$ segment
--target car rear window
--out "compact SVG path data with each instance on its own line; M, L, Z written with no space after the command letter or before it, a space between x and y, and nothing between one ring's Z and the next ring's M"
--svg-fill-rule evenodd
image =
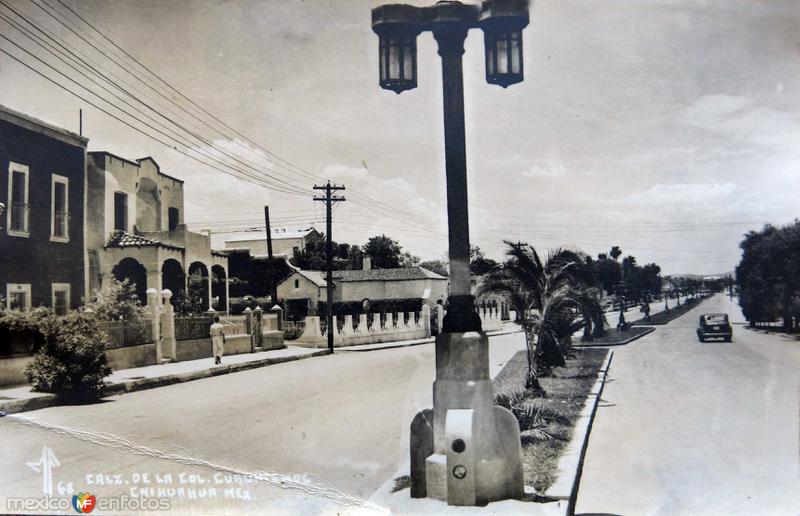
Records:
M704 316L706 324L723 324L727 323L727 315L723 314L713 314Z

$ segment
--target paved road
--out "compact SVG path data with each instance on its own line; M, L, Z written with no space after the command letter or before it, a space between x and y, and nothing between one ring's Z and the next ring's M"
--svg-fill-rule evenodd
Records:
M408 425L416 412L431 405L431 387L434 376L434 345L370 352L347 352L109 398L107 402L86 406L57 407L0 418L0 512L8 511L8 497L42 496L42 475L25 464L37 461L43 446L51 447L61 465L53 469L54 492L72 482L74 490L89 491L101 498L131 494L131 490L152 487L151 496L159 496L157 489L184 488L183 496L169 491L173 509L201 514L228 512L307 514L339 511L330 498L269 485L245 484L235 477L222 475L220 471L303 473L312 475L314 485L330 486L347 495L365 499L392 475L407 457ZM495 373L518 350L524 349L524 337L519 333L493 337L490 346L491 367ZM207 483L192 482L189 474L200 475ZM61 433L40 424L66 426ZM195 497L205 496L204 500L189 500L191 487ZM26 424L25 418L33 418L37 424ZM216 466L196 464L199 459ZM212 486L217 499L209 499ZM74 429L92 434L75 434Z
M734 322L743 321L737 306L719 294L682 317L628 346L617 348L591 436L576 508L576 514L665 515L763 515L800 514L800 456L798 419L800 411L800 342L784 336L753 332L734 324L734 343L699 343L694 332L700 312L724 311L734 316Z

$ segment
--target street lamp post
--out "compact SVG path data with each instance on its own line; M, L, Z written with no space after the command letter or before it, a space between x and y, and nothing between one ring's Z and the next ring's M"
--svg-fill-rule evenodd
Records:
M452 505L479 505L497 500L521 497L523 492L519 425L510 411L493 405L492 387L489 375L488 340L474 306L469 266L469 240L462 56L468 30L480 27L484 33L486 82L504 87L523 81L522 31L529 22L528 0L484 0L480 7L455 1L441 1L428 8L391 3L372 10L372 28L379 37L379 74L381 87L399 93L417 87L417 36L426 30L433 33L442 63L443 99L450 277L448 308L441 333L436 337L436 380L433 386L434 408L418 413L411 425L411 496L440 498Z
M618 331L625 331L627 324L624 315L626 309L625 288L625 284L621 284L617 286L617 297L619 305L619 318L617 328Z

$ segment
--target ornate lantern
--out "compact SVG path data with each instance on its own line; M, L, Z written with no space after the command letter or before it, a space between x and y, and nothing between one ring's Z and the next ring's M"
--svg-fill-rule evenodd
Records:
M486 79L488 83L495 84L505 87L522 81L524 77L523 72L522 30L529 24L528 5L528 0L485 0L482 5L480 18L479 22L484 32L486 71Z
M418 22L419 14L418 9L412 6L399 4L390 4L372 10L372 26L374 31L379 37L379 64L380 86L385 89L391 90L397 93L416 88L417 84L417 51L416 38L420 31Z

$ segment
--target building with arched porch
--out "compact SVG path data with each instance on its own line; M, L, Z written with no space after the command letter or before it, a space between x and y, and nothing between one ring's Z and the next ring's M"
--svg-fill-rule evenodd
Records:
M183 181L163 173L156 162L150 157L133 161L105 152L88 152L87 157L87 241L90 290L99 289L113 277L133 283L142 302L146 302L145 291L149 288L173 290L173 302L191 301L199 309L206 310L210 307L223 312L228 312L228 261L226 255L212 251L210 235L189 231L184 223L184 202Z

